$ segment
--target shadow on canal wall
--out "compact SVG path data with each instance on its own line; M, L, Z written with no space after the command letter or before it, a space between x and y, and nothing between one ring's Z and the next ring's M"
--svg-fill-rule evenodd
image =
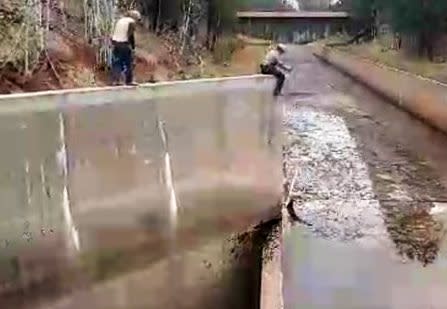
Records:
M0 166L2 200L6 205L1 211L0 233L1 237L0 302L5 308L142 308L258 308L259 304L261 248L272 224L261 224L279 216L283 176L281 172L281 111L270 95L273 80L264 76L245 77L159 84L148 86L73 90L5 96L0 97L0 142L6 146ZM213 305L205 304L209 296Z

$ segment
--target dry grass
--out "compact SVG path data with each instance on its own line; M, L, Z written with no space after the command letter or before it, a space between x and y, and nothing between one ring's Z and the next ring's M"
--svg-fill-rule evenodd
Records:
M217 42L215 49L213 53L214 61L219 64L227 63L231 61L232 57L235 52L244 48L245 44L243 40L233 37L224 37Z
M427 60L409 56L403 52L389 49L379 42L377 41L371 43L339 47L337 49L376 62L392 67L432 79L447 83L447 63L434 63Z
M263 58L268 46L258 45L247 45L242 48L234 52L230 60L224 64L217 64L213 61L213 57L210 56L203 60L206 62L203 68L203 72L200 77L228 77L232 76L256 74L259 70L259 64ZM198 69L193 69L191 74L197 76L198 75Z
M255 41L254 45L251 40L243 39L239 36L235 38L225 38L221 40L216 48L218 52L214 53L202 53L202 65L195 64L183 66L178 73L174 68L175 66L173 62L182 63L181 59L176 59L175 55L168 56L168 50L165 42L161 38L151 34L138 35L138 46L140 50L152 54L158 61L157 67L153 74L156 80L188 79L201 78L225 77L254 74L258 72L258 67L269 45L267 41Z
M322 45L330 44L339 43L345 42L350 39L350 37L346 35L342 34L338 34L336 35L328 36L327 38L317 41L316 45L317 44Z
M88 69L89 68L80 68L80 69L69 71L67 73L67 79L72 80L76 87L93 87L97 85L96 77L93 71Z
M167 36L159 37L151 33L141 30L137 35L136 67L134 73L136 81L140 83L174 80L217 77L222 77L253 74L258 72L258 66L268 46L264 44L248 45L239 38L228 38L220 43L218 49L223 51L221 59L216 62L216 55L200 48L196 53L201 55L201 61L197 61L196 57L183 57L179 55L175 40ZM6 72L0 80L0 93L8 93L20 91L32 91L52 89L100 86L104 86L109 80L108 73L98 70L95 64L95 58L94 49L83 41L83 37L75 33L73 34L54 30L49 32L47 49L49 57L54 67L50 70L45 66L38 67L33 74L25 79L18 79L15 72ZM9 50L13 45L10 40L4 37L8 34L4 32L0 34L3 38L0 42L0 69L2 63L2 59L11 55ZM16 49L17 59L7 59L14 64L22 56L20 48ZM8 38L15 38L11 33Z
M157 36L153 33L144 32L142 31L138 31L136 35L137 41L136 39L136 44L137 48L143 49L148 52L150 53L157 54L166 52L166 50L162 50L163 42L161 38Z
M259 45L268 46L272 44L272 41L263 39L255 38L250 37L242 34L238 34L237 37L240 41L241 40L248 45Z

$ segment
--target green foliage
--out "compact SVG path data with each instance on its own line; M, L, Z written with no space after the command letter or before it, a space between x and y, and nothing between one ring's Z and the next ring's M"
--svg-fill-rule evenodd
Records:
M267 9L273 9L277 7L281 2L282 1L274 0L245 0L243 4L242 2L242 7L246 8Z
M396 30L404 33L417 34L422 32L435 33L444 32L447 28L447 1L443 0L395 0L387 2L386 8L390 11L391 17L391 21L393 26Z
M394 0L390 1L386 0L358 0L353 2L353 8L356 15L363 18L371 16L370 23L376 22L378 12L389 17L389 21L395 31L409 35L418 39L420 56L426 52L429 58L433 60L434 43L438 35L447 32L447 1L443 0Z
M224 27L227 27L232 25L235 19L235 15L237 0L233 0L219 1L217 0L216 6L220 16L221 22Z
M361 18L370 17L375 0L359 0L353 2L353 9L352 7L355 16Z
M197 35L201 25L206 22L207 28L207 37L206 42L208 48L214 49L217 39L225 33L231 32L236 29L237 24L236 11L249 7L266 8L273 8L278 6L283 0L136 0L137 5L141 10L145 18L150 22L146 23L153 29L157 31L167 29L179 31L182 40L186 48ZM187 33L180 32L187 28ZM123 2L129 0L119 0Z
M227 0L223 1L219 0L206 0L209 1L213 1L213 7L215 8L217 17L219 20L220 26L225 29L231 28L235 24L236 20L236 14L237 10L243 7L249 0Z
M352 8L356 16L363 19L373 18L375 13L378 11L382 11L387 0L353 0L352 3Z
M386 14L390 17L390 22L395 30L403 33L418 34L421 32L442 32L447 30L447 1L443 0L359 0L352 1L352 7L355 15L361 18L375 18L375 13L379 12Z

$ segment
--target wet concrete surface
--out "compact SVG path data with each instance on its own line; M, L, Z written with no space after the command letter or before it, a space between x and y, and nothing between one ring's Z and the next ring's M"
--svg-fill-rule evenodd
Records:
M232 92L217 89L191 86L191 91L181 97L167 96L150 101L120 102L105 104L67 106L52 110L0 114L0 143L5 146L2 155L0 192L2 200L0 227L0 308L256 308L261 250L255 245L262 242L258 231L245 231L279 214L282 185L280 110L266 90L256 91L239 84L238 89ZM250 236L235 238L240 232ZM234 293L233 286L239 286L238 293Z
M285 308L447 308L447 298L445 225L447 217L447 137L414 118L311 56L311 51L304 47L292 49L289 61L294 62L295 70L289 78L288 91L293 94L281 98L284 108L287 138L285 158L288 183L294 183L292 191L294 213L302 222L292 224L285 236L283 253L284 295Z

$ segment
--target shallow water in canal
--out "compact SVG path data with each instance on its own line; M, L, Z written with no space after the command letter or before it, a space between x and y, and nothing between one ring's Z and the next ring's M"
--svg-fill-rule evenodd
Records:
M331 68L319 62L304 48L293 49L291 61L295 61L296 71L289 79L289 87L299 94L283 97L287 139L286 154L287 178L292 184L293 205L289 210L299 221L292 224L285 235L283 254L283 287L285 308L315 308L418 309L447 307L447 244L446 240L447 206L447 137L417 120Z

